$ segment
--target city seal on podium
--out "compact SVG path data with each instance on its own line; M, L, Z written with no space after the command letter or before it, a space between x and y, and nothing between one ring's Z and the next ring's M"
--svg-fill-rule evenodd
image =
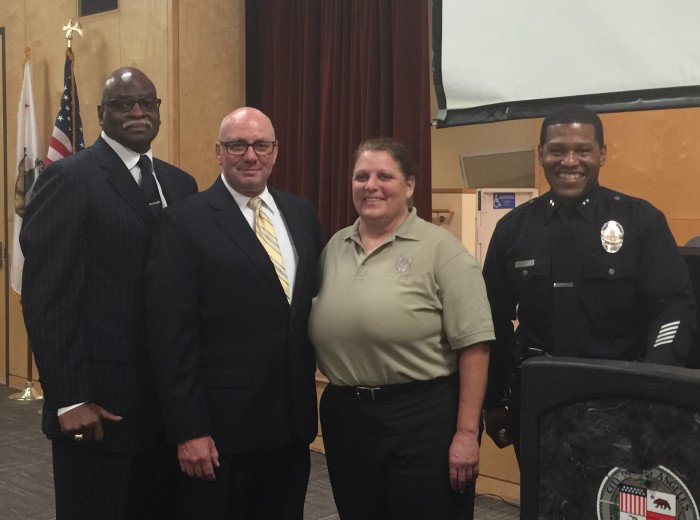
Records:
M659 466L644 471L639 475L622 468L614 467L603 480L599 489L597 499L597 520L700 520L700 515L694 499L686 486L680 478L664 466Z

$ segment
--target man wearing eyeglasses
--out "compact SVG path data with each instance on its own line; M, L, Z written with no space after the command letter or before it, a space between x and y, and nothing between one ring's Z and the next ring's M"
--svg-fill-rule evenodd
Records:
M248 107L237 109L223 119L215 149L222 172L211 187L165 212L155 231L146 271L150 346L161 397L168 440L179 447L181 516L187 519L259 519L301 520L309 471L309 444L316 435L315 357L307 333L307 321L312 297L315 293L316 263L321 247L319 221L313 204L303 198L266 187L280 148L271 121L262 112Z
M174 475L173 454L167 452L153 378L148 359L143 288L143 271L154 223L161 208L197 191L196 181L185 172L153 157L151 145L160 127L159 101L152 81L137 68L119 68L105 82L101 103L97 108L102 134L90 148L51 164L38 179L24 219L20 240L25 259L23 278L23 311L30 342L35 355L44 392L43 430L52 442L57 518L132 519L171 518L172 489L167 488L168 474Z

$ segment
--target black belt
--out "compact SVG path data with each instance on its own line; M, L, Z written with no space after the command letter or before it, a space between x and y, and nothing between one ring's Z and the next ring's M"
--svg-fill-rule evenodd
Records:
M362 402L378 402L415 392L428 390L439 386L457 378L458 373L449 376L441 377L430 380L379 386L341 386L329 384L328 389L356 399Z

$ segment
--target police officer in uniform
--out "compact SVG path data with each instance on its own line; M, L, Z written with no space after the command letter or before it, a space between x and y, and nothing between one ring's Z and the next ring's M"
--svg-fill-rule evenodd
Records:
M519 452L519 386L517 369L524 359L538 355L630 360L683 366L695 328L695 308L688 272L663 214L648 202L599 186L599 169L605 164L606 152L602 123L597 115L581 105L568 105L555 110L543 121L537 155L551 190L508 213L497 225L490 243L483 270L492 311L497 341L492 345L486 405L486 431L501 447L513 441ZM504 413L503 404L510 405L509 414ZM514 330L513 322L517 317L518 327Z

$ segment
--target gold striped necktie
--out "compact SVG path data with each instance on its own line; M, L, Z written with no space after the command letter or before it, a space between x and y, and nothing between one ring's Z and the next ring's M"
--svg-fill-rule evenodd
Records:
M289 283L283 261L273 224L266 213L262 210L263 200L259 197L253 197L248 202L248 206L254 211L255 217L254 232L268 254L273 264L288 301L291 301Z

